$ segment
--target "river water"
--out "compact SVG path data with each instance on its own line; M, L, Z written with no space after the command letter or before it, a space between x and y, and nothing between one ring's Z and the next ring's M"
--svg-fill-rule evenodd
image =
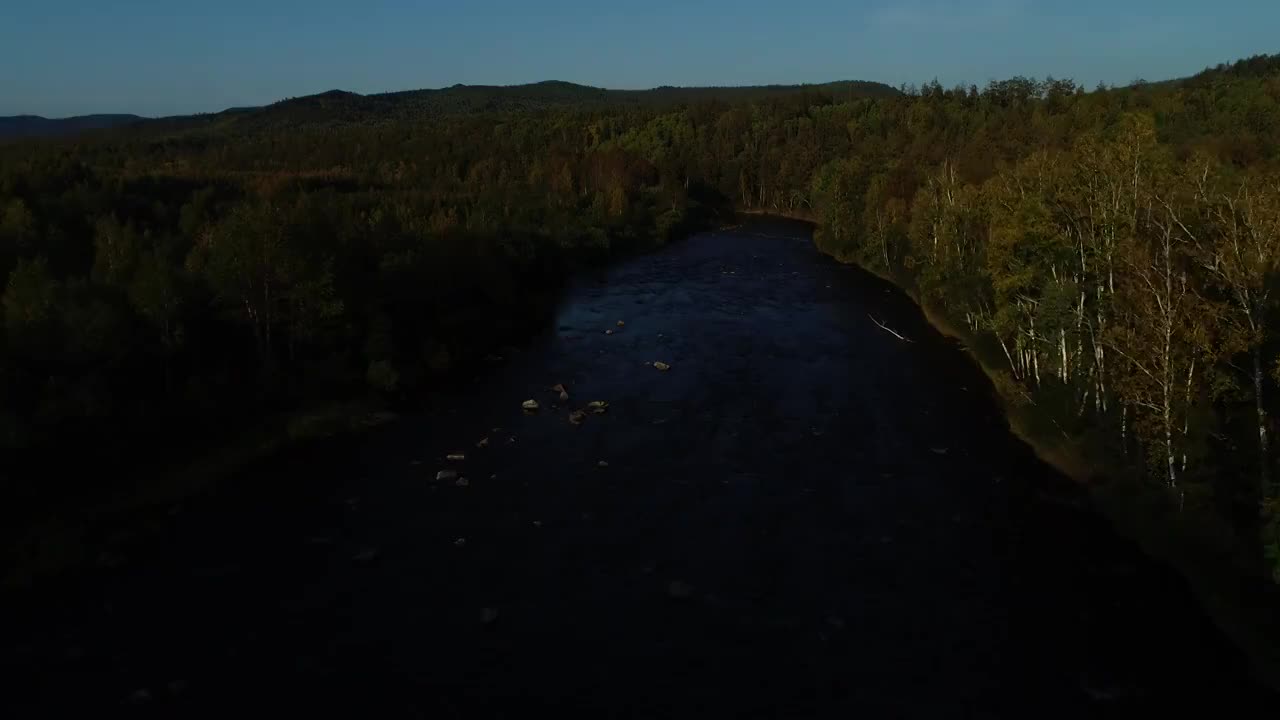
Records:
M0 698L22 717L85 711L172 717L266 714L416 717L536 717L548 712L617 717L717 716L1072 717L1211 708L1224 718L1267 698L1247 677L1244 661L1208 623L1183 583L1115 535L1074 488L1009 433L987 381L958 347L932 330L909 299L882 281L819 255L806 225L760 219L738 229L707 233L575 281L545 335L425 411L359 437L316 443L284 453L172 511L151 541L107 569L23 601L7 613L0 668L10 687ZM597 399L609 406L576 426L568 414ZM541 403L537 413L521 411L526 398ZM468 480L435 479L442 469ZM567 404L550 387L567 386Z

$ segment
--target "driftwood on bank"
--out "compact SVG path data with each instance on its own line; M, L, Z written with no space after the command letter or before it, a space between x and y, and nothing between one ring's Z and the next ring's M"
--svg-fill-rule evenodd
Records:
M868 313L868 318L872 320L872 322L885 331L902 341L910 343L913 341L890 328L878 321Z

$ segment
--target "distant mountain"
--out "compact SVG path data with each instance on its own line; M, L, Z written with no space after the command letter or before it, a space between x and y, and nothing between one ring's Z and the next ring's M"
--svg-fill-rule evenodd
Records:
M111 128L138 122L146 119L139 116L130 114L96 114L57 119L51 119L38 116L27 115L0 117L0 139L15 138L64 136L72 135L85 131Z
M236 132L410 121L471 114L535 111L556 108L658 107L710 101L739 101L762 100L808 93L843 98L895 96L900 92L882 83L849 81L820 84L723 87L662 87L646 90L611 90L558 81L548 81L517 86L479 86L455 85L450 87L364 95L338 90L283 100L264 107L237 107L218 112L144 120L135 116L89 116L50 123L95 118L127 118L116 125L132 125L131 130L156 133L206 130ZM58 134L46 131L24 133L28 136ZM0 138L16 136L0 127Z
M662 87L645 90L612 90L558 81L546 81L532 84L511 86L478 86L456 85L446 88L364 95L338 90L283 101L240 116L239 121L248 125L288 126L296 125L370 123L478 113L517 112L563 107L599 108L621 106L660 106L712 101L748 101L808 93L848 98L898 95L898 90L882 83L854 81L807 85L782 85L727 87Z
M364 95L336 89L314 95L287 99L267 106L230 108L221 112L151 119L133 115L90 115L52 120L35 116L0 117L0 139L66 136L89 130L129 127L144 132L176 132L204 129L237 132L251 132L259 130L370 124L472 114L535 111L556 108L656 107L713 101L756 101L808 93L843 99L895 96L900 91L879 82L847 81L819 84L707 87L662 87L645 90L611 90L558 81L549 81L511 86L479 86L455 85L450 87Z
M613 90L559 81L546 81L532 84L505 86L466 85L365 95L336 89L313 95L286 99L266 106L230 108L221 112L151 119L133 115L90 115L60 119L48 119L36 116L0 117L0 140L29 137L69 136L84 131L128 126L146 133L182 132L201 129L236 132L422 120L479 113L511 113L559 108L658 107L707 102L749 102L809 94L840 100L901 95L899 90L880 82L844 81L817 84L689 87L664 86L645 90ZM1227 78L1267 75L1280 66L1280 55L1261 55L1207 69L1195 76L1143 84L1184 86L1208 83Z

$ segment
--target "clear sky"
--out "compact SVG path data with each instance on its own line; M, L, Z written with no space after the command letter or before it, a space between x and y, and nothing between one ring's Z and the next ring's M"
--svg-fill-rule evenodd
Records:
M338 88L364 93L465 84L511 84L556 79L619 89L679 85L793 83L852 79L920 83L937 77L945 86L1022 75L1069 77L1088 85L1183 76L1221 61L1280 49L1280 2L1269 0L631 0L182 0L5 0L0 16L0 115L27 113L55 117L96 112L131 112L146 115L179 114L258 104Z

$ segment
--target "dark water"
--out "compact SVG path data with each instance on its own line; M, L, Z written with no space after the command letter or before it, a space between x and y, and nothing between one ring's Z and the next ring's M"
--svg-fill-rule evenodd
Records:
M174 513L158 539L117 567L8 609L0 659L6 717L93 715L204 716L538 717L547 711L592 716L1090 717L1159 709L1237 717L1271 699L1248 681L1243 659L1213 630L1182 583L1114 535L1073 488L1009 435L985 380L955 347L932 331L907 299L873 277L818 256L803 225L764 221L739 230L703 235L577 283L557 316L557 329L433 410L360 438L328 442L276 458ZM608 412L573 426L567 413L595 399L609 402ZM434 477L447 466L470 480L466 488ZM875 325L869 315L914 341L903 343ZM530 397L543 405L534 416L519 408ZM548 387L568 385L568 408Z

